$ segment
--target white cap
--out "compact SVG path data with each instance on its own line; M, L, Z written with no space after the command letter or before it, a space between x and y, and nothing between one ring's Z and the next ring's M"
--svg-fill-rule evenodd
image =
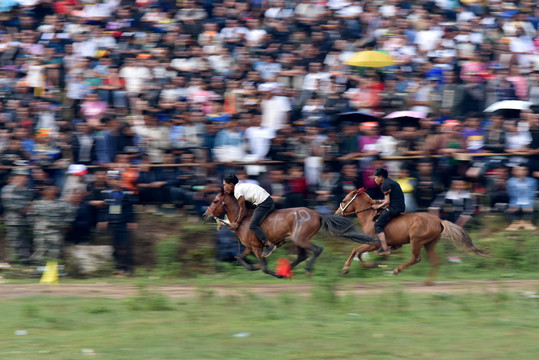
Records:
M85 165L81 164L70 164L67 170L67 174L72 175L83 175L88 173L87 167Z

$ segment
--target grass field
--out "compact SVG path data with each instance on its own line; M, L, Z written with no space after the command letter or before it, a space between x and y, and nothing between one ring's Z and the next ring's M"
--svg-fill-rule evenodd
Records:
M380 267L363 270L356 261L347 277L340 275L340 269L354 244L332 240L319 233L314 241L326 248L315 266L314 278L306 278L302 266L296 270L294 280L279 280L258 272L250 272L233 264L209 264L199 272L192 270L189 277L177 277L174 266L183 266L169 254L174 251L177 238L172 238L157 250L159 264L151 271L140 270L136 277L127 279L102 278L85 280L62 278L59 283L100 282L139 285L138 295L121 299L86 297L33 296L0 300L0 360L72 360L90 357L111 360L217 359L487 359L536 359L539 352L539 298L518 292L477 290L469 293L449 294L441 293L413 294L398 286L389 286L383 293L337 296L337 288L365 282L373 286L403 281L422 282L431 265L426 259L396 277L388 276L387 272L411 257L408 245L387 258L372 257ZM492 255L487 258L468 255L455 250L449 242L440 243L437 249L444 260L438 279L455 281L478 279L539 279L539 234L527 232L509 234L494 230L496 226L483 226L472 230L472 239ZM305 294L296 290L277 295L265 296L251 292L249 286L259 284L278 284L284 281L290 284L311 284L313 289ZM196 295L188 298L172 298L155 290L158 284L196 284ZM217 284L239 289L234 295L217 296L211 287ZM269 265L274 267L276 258L291 255L286 247L273 254ZM34 283L38 280L5 277L5 281L11 283ZM463 262L453 264L447 261L448 256L459 256ZM205 249L196 248L197 254L205 254ZM536 288L532 295L539 294Z
M14 360L53 359L58 360L79 359L89 355L106 360L191 359L536 359L539 352L538 332L539 300L515 293L451 294L412 295L396 290L377 295L336 297L326 286L319 286L306 296L290 293L266 297L248 293L236 296L216 297L209 291L201 291L197 298L173 299L142 289L139 295L127 299L34 297L1 301L2 327L0 338L0 358ZM15 335L16 330L25 330L27 335Z

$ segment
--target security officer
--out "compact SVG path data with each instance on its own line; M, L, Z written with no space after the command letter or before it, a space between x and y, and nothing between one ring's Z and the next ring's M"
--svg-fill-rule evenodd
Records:
M133 246L130 231L136 230L138 225L135 221L133 209L133 204L136 203L137 199L133 192L125 190L121 185L121 174L117 171L107 171L107 188L102 191L102 203L98 212L98 230L110 229L113 236L114 257L116 262L116 269L118 273L125 274L130 274L133 270L133 257L132 252Z

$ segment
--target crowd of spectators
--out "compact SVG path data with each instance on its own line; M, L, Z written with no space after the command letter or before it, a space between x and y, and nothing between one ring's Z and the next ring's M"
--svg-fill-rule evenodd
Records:
M508 210L511 220L531 229L530 203L536 196L539 167L539 9L534 1L378 0L353 1L349 0L197 0L3 0L0 5L0 183L28 189L32 201L59 197L73 218L68 241L83 241L90 228L106 229L108 221L98 214L106 207L108 216L117 215L129 197L130 204L158 205L160 213L174 213L178 208L199 216L225 173L232 167L243 181L256 181L269 190L278 206L315 206L322 212L330 212L348 191L364 186L374 198L381 196L371 174L379 165L386 166L404 188L411 211L459 209L454 221L467 218L479 208ZM394 57L395 65L383 68L358 68L345 64L355 52L377 49ZM501 100L529 101L529 110L485 113L485 108ZM414 110L419 117L388 120L382 117L398 110ZM125 244L125 229L133 229L133 217L115 216L125 223L115 241ZM508 189L533 192L527 199L509 199ZM12 168L31 166L27 181L13 179L23 175ZM507 181L512 173L528 185L522 186ZM488 194L481 204L473 194ZM120 187L128 197L113 195ZM232 163L242 161L250 164L239 168ZM524 221L515 216L523 211Z

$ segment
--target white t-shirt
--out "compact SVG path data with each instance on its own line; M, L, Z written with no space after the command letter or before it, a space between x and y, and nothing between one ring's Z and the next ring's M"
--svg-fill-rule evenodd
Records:
M275 137L275 130L271 128L267 127L257 126L251 126L245 130L245 137L248 141L248 146L251 154L255 156L259 160L265 158L269 151L271 143L271 139Z
M270 195L270 194L261 187L257 185L250 183L239 183L235 185L234 194L234 198L239 199L242 195L245 200L257 206L266 200Z
M282 96L273 96L272 98L267 100L263 100L262 105L262 126L271 128L274 130L280 130L287 122L288 117L288 113L292 110L291 104L289 98Z
M121 69L119 73L120 77L124 78L126 82L126 87L129 92L134 93L140 93L146 81L151 79L151 73L149 69L143 66L126 66Z

